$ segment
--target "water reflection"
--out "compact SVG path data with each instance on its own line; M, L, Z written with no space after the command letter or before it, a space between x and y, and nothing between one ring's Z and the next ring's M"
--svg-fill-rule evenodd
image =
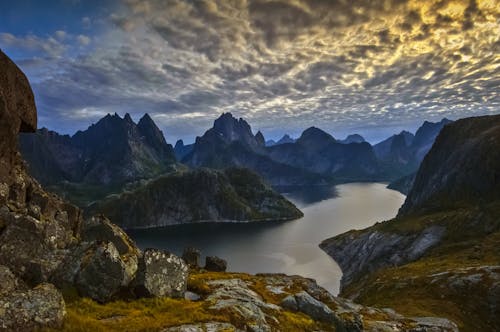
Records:
M395 191L385 188L385 184L370 183L340 185L335 188L329 188L335 197L316 202L308 204L305 192L302 196L286 195L300 207L306 216L298 220L287 222L275 222L236 224L213 223L175 226L165 228L130 231L130 235L135 239L141 248L152 247L160 247L180 255L186 246L193 246L201 249L204 255L217 255L227 260L229 270L233 271L254 273L265 272L278 272L290 274L298 274L316 279L318 283L335 294L338 292L341 271L337 264L317 246L325 238L339 234L354 228L359 229L369 226L376 222L394 217L404 200L404 196Z

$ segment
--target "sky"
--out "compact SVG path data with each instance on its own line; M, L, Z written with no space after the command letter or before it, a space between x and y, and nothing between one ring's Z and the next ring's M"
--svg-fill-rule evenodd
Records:
M68 135L87 127L108 113L131 114L136 121L147 111L161 128L170 144L181 138L189 142L209 128L222 111L247 119L255 132L260 129L268 139L275 139L286 133L296 137L307 127L318 126L340 139L351 133L360 133L373 143L404 129L414 131L424 120L437 121L444 117L455 119L469 116L500 113L500 0L205 0L1 0L0 5L0 48L16 62L27 75L35 93L40 125Z

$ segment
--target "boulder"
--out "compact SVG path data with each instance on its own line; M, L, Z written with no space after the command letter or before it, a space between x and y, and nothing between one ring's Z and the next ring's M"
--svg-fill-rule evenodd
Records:
M161 297L165 296L177 298L183 298L187 287L188 267L182 259L170 253L155 249L146 249L139 261L139 265L136 278L133 284L133 291L136 296L141 297Z
M108 241L113 243L120 255L131 254L139 255L139 250L133 241L121 228L114 224L102 215L92 217L84 222L82 226L81 237L84 242L104 241Z
M281 304L283 308L289 309L289 310L301 312L311 317L312 319L329 323L338 323L339 320L336 314L325 304L317 300L305 291L303 291L294 295L290 295L283 299Z
M0 297L0 330L13 331L28 331L37 330L45 328L61 328L66 313L64 300L61 294L52 284L45 283L39 285L33 289L25 291L15 291L6 296Z
M119 291L127 286L133 279L137 270L137 263L124 261L113 243L109 242L95 242L88 249L83 251L84 255L80 258L74 282L77 289L82 296L87 296L99 302L105 302L111 300Z
M183 253L182 258L190 267L197 268L200 266L200 260L201 254L200 250L197 249L192 247L189 247L184 249Z
M209 271L220 272L225 272L227 268L227 262L223 259L220 258L216 256L207 256L206 259L205 265L205 269Z

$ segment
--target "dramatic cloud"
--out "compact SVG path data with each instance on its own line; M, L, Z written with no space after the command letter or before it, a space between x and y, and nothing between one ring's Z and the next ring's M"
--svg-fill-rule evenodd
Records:
M70 35L57 30L52 37L15 36L7 32L0 34L0 43L11 47L36 49L51 57L70 53L51 73L35 71L37 64L27 62L22 65L34 76L43 123L69 129L87 119L92 122L107 112L131 113L136 117L147 111L162 125L169 140L179 137L189 138L202 133L219 113L230 111L249 120L254 127L274 136L287 132L297 134L307 126L316 125L331 131L338 137L355 130L370 135L374 129L385 127L393 130L415 125L424 119L437 120L445 116L455 118L500 111L500 5L497 0L484 1L418 0L387 0L383 1L345 0L124 0L109 17L106 27L93 36L84 35L85 30L95 19L91 17L82 17L82 35ZM69 39L92 50L72 54L66 50Z

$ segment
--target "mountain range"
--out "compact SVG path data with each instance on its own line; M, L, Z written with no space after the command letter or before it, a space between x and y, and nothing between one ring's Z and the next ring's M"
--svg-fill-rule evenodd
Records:
M397 181L389 186L406 193L412 180L412 176L440 130L451 121L444 119L437 123L425 122L414 135L408 132L402 132L372 146L361 135L353 134L342 140L337 140L331 135L316 127L307 128L296 140L287 135L269 147L262 132L253 133L249 124L243 119L237 119L230 113L225 113L215 120L213 126L192 144L184 145L182 140L177 141L174 148L166 142L163 134L147 113L136 124L127 113L123 118L115 114L106 116L83 131L79 131L72 136L62 135L44 128L33 134L19 134L20 149L27 162L31 174L42 183L80 206L84 206L111 193L119 193L125 188L132 189L141 185L140 181L151 179L164 174L188 167L222 169L229 167L246 167L263 177L267 183L280 190L295 186L314 186L357 181Z
M72 182L105 185L128 182L153 177L171 170L176 161L172 146L167 143L162 132L147 113L135 124L128 113L122 118L116 114L109 114L83 131L79 131L72 136L62 135L44 128L39 130L34 134L20 134L19 143L24 159L28 162L29 171L43 184L48 185L64 181Z
M499 330L500 307L497 302L500 297L500 252L497 247L500 236L500 115L461 119L443 128L417 171L409 193L396 218L375 225L363 230L353 230L324 241L320 246L338 262L343 271L341 294L367 305L386 307L396 307L406 315L438 315L450 318L464 331ZM436 133L427 123L422 131ZM423 141L423 146L430 141Z

